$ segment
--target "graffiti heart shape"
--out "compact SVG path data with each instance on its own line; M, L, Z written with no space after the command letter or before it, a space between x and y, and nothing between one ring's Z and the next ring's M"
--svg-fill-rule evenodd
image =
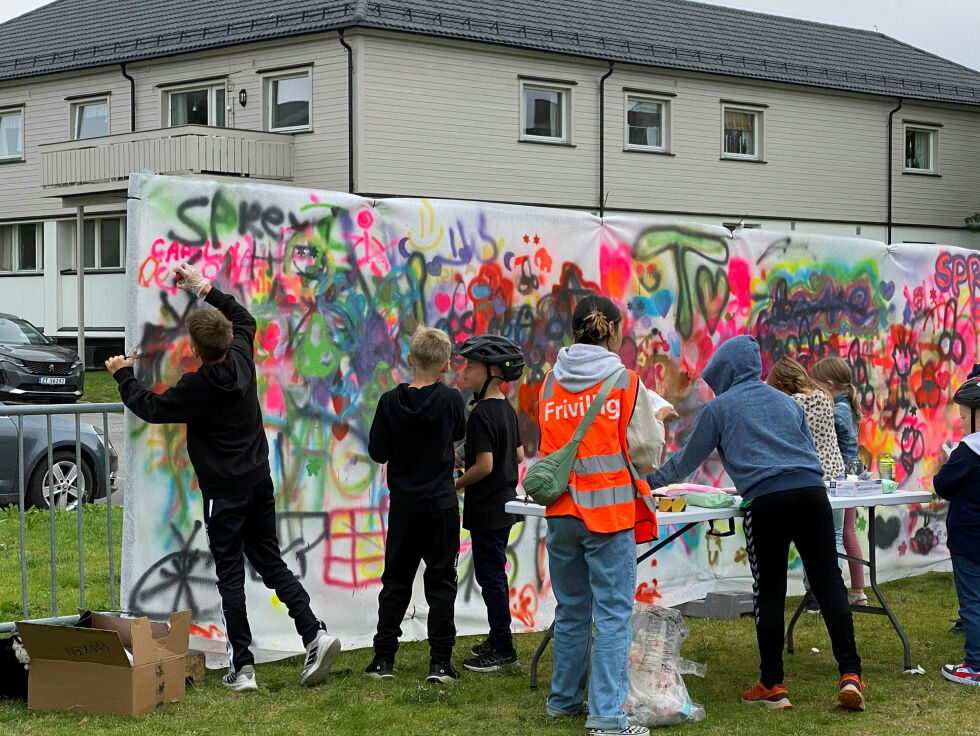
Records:
M890 301L895 293L895 285L894 281L881 281L879 285L881 293L885 301Z
M946 390L949 385L949 381L950 377L948 371L937 371L935 376L935 380L937 384L941 390Z
M898 538L901 530L901 525L899 519L895 517L884 519L880 516L875 517L875 540L876 546L880 549L887 549L891 547Z
M729 300L730 294L730 285L726 275L723 270L717 269L714 274L707 266L702 265L697 268L695 276L695 290L698 307L705 320L709 333L713 334Z

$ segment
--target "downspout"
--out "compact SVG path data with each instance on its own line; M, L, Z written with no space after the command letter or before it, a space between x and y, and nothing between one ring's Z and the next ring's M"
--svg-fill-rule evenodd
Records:
M131 121L131 128L130 132L135 132L136 124L136 112L135 89L135 79L126 72L126 62L121 62L121 70L122 76L128 80L130 84L130 97L131 109L130 113Z
M347 52L348 100L348 193L355 193L354 170L354 112L353 107L354 95L353 76L354 72L353 61L353 49L346 41L344 37L345 29L341 28L339 32L339 41Z
M599 218L604 217L605 195L605 171L604 166L605 162L604 151L604 85L606 80L610 77L613 72L614 62L609 60L609 67L607 72L600 78L599 85L599 204Z
M893 197L892 193L893 185L893 117L902 107L904 102L903 98L898 98L898 105L890 111L888 118L888 134L887 189L887 215L886 244L891 244L892 240L892 207Z

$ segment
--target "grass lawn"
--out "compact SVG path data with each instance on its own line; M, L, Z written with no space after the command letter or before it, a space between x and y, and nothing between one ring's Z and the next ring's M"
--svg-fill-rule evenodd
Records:
M88 369L85 374L84 391L81 401L89 403L114 403L120 401L117 384L109 372L103 369Z
M295 685L303 661L298 657L257 667L260 690L242 694L225 691L218 681L221 673L210 672L204 687L188 689L186 701L141 718L33 712L20 703L0 703L0 721L8 734L175 734L301 734L470 735L584 734L584 718L553 720L543 714L551 667L550 653L542 657L539 692L529 692L526 666L541 635L529 634L515 637L524 670L508 675L464 674L461 682L442 688L424 684L428 657L424 643L409 643L400 650L394 681L379 682L359 674L371 657L368 649L342 653L328 682L311 690ZM908 676L901 673L901 644L884 617L857 615L855 624L868 687L868 713L842 712L833 706L837 674L826 632L819 617L806 616L796 630L797 655L786 655L787 683L795 707L793 711L770 712L741 705L738 693L756 682L758 674L754 630L749 617L734 622L687 619L692 632L682 651L685 657L708 664L707 678L686 677L693 699L705 705L707 720L678 727L685 733L733 736L756 734L857 734L879 736L894 734L980 734L980 692L945 682L938 668L962 657L962 637L946 633L957 606L951 575L932 573L883 586L912 643L913 663L924 666L925 676ZM17 519L0 514L0 615L6 620L20 616ZM97 607L108 603L103 506L84 514L89 605ZM32 614L47 615L49 547L46 514L35 514L29 533ZM70 578L76 577L74 515L66 512L58 517L59 575L63 611L72 609ZM457 659L477 640L469 636L457 642Z

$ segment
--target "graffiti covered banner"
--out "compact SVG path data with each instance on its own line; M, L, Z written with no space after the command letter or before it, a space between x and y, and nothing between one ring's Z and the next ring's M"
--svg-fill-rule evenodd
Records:
M524 345L529 370L510 390L530 463L537 456L536 393L559 348L571 341L570 319L577 298L596 290L622 306L627 337L620 355L645 383L672 401L682 416L667 431L671 451L683 443L699 408L711 395L698 376L717 346L733 335L754 334L762 345L766 367L783 354L808 362L833 354L850 361L864 412L859 441L868 466L891 454L902 488L926 488L955 413L946 403L974 362L980 255L952 248L766 232L672 223L646 217L598 217L578 212L469 202L402 199L372 201L342 193L134 174L129 189L127 338L143 355L136 369L142 382L160 391L194 368L183 321L199 305L167 279L168 268L187 259L249 308L258 322L255 357L278 505L279 539L288 563L310 592L315 610L349 646L369 646L374 630L383 564L387 499L384 470L367 457L366 441L379 395L411 377L406 361L411 333L420 322L446 330L454 342L485 332L503 333ZM129 415L122 600L134 611L157 615L187 607L194 609L195 633L218 643L224 637L213 569L202 527L202 505L184 445L184 425L145 425ZM749 576L743 538L706 536L701 524L640 566L636 599L673 604L744 584ZM886 580L946 561L944 505L937 504L881 511L876 524L880 576ZM553 610L541 519L515 525L508 550L511 605L516 631L543 628L551 622ZM301 647L285 608L250 570L246 591L256 647L293 653ZM462 533L456 622L461 634L484 632L488 624ZM403 627L408 638L425 638L425 601L418 588ZM728 482L716 457L703 465L693 480L717 486ZM866 533L867 516L859 511L858 530Z

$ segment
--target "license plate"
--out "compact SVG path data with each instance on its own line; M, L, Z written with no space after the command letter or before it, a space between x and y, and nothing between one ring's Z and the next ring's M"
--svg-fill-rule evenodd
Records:
M39 377L38 382L39 384L52 385L66 385L66 377Z

